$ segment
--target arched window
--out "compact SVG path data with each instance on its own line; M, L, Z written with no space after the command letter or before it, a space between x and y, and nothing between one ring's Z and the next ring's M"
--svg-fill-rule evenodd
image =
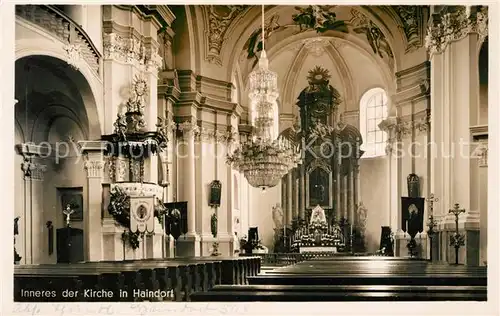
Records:
M363 157L375 157L385 155L385 150L387 139L387 133L383 131L377 126L387 117L388 110L387 105L388 101L386 93L382 88L374 88L367 91L362 97L360 103L360 131L363 138L363 144L361 148L365 151Z

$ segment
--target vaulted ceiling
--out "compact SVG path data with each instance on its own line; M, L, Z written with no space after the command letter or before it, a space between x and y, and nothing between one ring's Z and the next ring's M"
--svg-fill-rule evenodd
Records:
M293 113L295 99L299 91L307 84L305 80L308 70L317 65L327 67L332 75L332 83L336 84L345 101L344 110L355 109L361 94L368 88L379 86L389 90L395 90L395 72L406 69L424 61L427 57L424 45L425 28L428 16L428 6L326 6L322 5L298 6L265 6L265 47L272 70L278 72L281 95L280 100L282 112ZM239 90L239 102L245 105L246 79L257 63L261 48L261 6L235 5L205 5L186 7L186 18L192 18L191 29L197 34L197 53L203 55L197 62L198 72L215 74L222 80L233 81Z

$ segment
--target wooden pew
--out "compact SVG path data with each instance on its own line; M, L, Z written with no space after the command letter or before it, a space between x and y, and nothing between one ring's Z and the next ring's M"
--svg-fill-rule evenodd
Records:
M353 301L359 300L376 301L424 301L449 300L482 301L487 300L487 271L485 267L473 267L431 263L425 260L410 260L399 258L386 259L360 258L324 258L311 260L293 265L282 266L264 275L249 277L249 285L219 285L205 293L197 292L190 298L194 301Z
M132 296L133 290L150 291L173 291L172 299L178 301L189 301L192 293L207 291L217 284L245 284L247 278L258 274L260 269L260 259L256 257L195 257L191 258L179 258L113 261L90 262L73 264L37 265L15 266L15 301L45 301L35 298L20 297L20 289L50 289L57 292L56 297L46 299L50 301L152 301L161 299L136 297ZM113 297L94 297L90 299L82 296L62 298L61 293L65 288L80 292L90 289L96 291L109 290L113 292ZM120 290L125 291L129 294L128 297L119 297Z

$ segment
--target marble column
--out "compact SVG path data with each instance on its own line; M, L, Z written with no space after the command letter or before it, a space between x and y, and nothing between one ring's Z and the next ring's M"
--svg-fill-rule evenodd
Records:
M284 218L283 222L285 226L287 222L287 200L286 191L287 193L286 184L286 176L283 176L280 182L281 186L281 206L284 212Z
M287 213L286 220L286 224L290 226L291 226L293 217L292 213L293 203L293 178L292 171L291 171L287 174L286 179L286 187L287 191L286 192L287 200L286 215Z
M84 167L87 173L87 182L84 188L84 208L87 212L84 212L84 259L87 261L99 261L103 259L102 215L101 217L102 205L102 188L104 164L105 164L103 153L106 148L104 143L97 141L80 141L79 143L84 160Z
M210 206L207 199L210 195L210 184L214 179L222 180L215 152L217 149L217 145L214 140L214 129L206 129L202 127L199 136L195 141L196 151L196 191L202 193L197 195L197 200L198 210L196 216L196 220L197 232L200 236L200 252L201 256L210 256L213 251L213 244L216 240L212 234L211 229L211 217L214 213L218 216L217 235L218 239L223 231L225 232L225 227L221 227L221 223L220 219L223 207L222 205L216 208ZM225 201L224 193L228 190L224 183L222 186L221 201Z
M300 164L300 178L299 182L300 186L300 198L299 217L304 220L305 220L306 200L306 196L305 191L306 193L305 182L305 168L304 164Z
M295 179L294 182L294 195L293 212L293 216L296 220L297 219L300 217L299 214L299 207L300 209L299 202L299 188L300 186L299 179Z
M44 195L44 174L47 169L46 165L36 162L32 168L31 181L32 205L31 212L31 234L32 238L31 243L31 251L32 253L31 258L33 264L39 264L43 259L43 252L47 250L45 241L47 237L47 233L44 233L46 228L43 215Z
M352 224L356 226L356 214L357 206L356 185L357 185L356 181L357 176L356 175L356 166L352 165L351 174L351 192L350 197L351 195L351 211L350 209L352 220Z
M182 144L177 144L183 148L182 158L178 158L182 161L182 168L178 168L178 179L182 178L182 187L180 191L181 199L188 202L187 221L187 233L183 236L179 237L177 244L177 255L182 256L200 256L200 238L196 231L196 195L195 186L196 182L195 165L195 146L194 141L195 135L200 131L195 121L186 121L179 124L179 129L182 134Z
M344 218L349 219L349 223L350 223L349 214L349 178L348 174L347 174L343 176L343 188L344 186L343 195L343 214Z
M442 198L442 205L436 212L441 221L438 227L441 242L440 257L447 261L454 261L454 256L448 253L452 251L445 243L451 233L448 229L453 219L446 214L455 202L467 211L462 218L464 232L466 236L466 245L463 249L465 253L461 257L467 263L474 264L479 262L479 217L476 210L472 210L473 202L471 197L476 194L471 186L472 182L471 175L473 171L470 159L470 125L477 125L478 102L479 98L478 57L481 42L488 33L488 18L487 7L469 6L461 7L445 16L436 13L430 22L426 41L431 60L431 80L433 95L431 99L432 119L434 123L431 132L431 142L438 144L443 144L443 149L431 166L431 171L442 170L442 174L431 174L431 189L438 197ZM440 188L442 197L438 196Z
M21 168L25 174L23 180L24 191L23 194L24 195L23 208L24 211L18 223L19 231L20 232L17 245L19 245L17 249L21 257L21 264L33 264L32 247L32 203L31 196L32 198L32 186L31 169L33 164L31 163L30 158L26 158L22 164Z
M341 215L341 210L342 206L341 201L341 178L340 173L339 166L337 166L335 172L335 219L337 223L339 223L338 222L342 216Z
M23 235L18 239L22 244L16 243L16 249L22 258L20 263L27 264L37 264L41 263L44 244L41 243L44 239L42 235L44 229L43 216L43 177L46 170L46 166L37 162L36 156L26 156L24 161L20 167L25 172L24 181L24 212L21 217L18 224L20 234L17 236Z
M354 190L354 201L355 211L357 211L361 198L361 193L360 195L361 187L359 173L359 162L357 159L354 166L353 182Z
M480 258L479 265L487 265L487 253L488 217L488 153L487 142L481 149L479 160L479 189L478 195L480 219L479 220L480 234L479 238L480 246Z

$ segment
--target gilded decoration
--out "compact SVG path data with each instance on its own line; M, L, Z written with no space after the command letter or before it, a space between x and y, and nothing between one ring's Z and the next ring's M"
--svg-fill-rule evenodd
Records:
M246 10L250 6L246 5L211 5L202 7L207 11L208 19L208 26L206 29L206 34L208 41L208 50L206 59L211 63L222 65L222 61L220 55L222 46L225 39L226 33L229 27L239 14Z
M402 24L400 27L404 33L406 41L406 53L411 52L423 46L423 35L424 33L422 29L423 20L422 11L422 6L412 5L398 5L396 6L391 6L397 14L401 20Z
M383 59L388 59L392 69L392 64L394 56L392 50L388 41L386 37L377 25L362 13L356 10L352 9L351 11L352 17L348 23L353 26L353 31L358 34L364 34L374 53Z
M109 33L104 35L103 41L104 53L104 58L116 60L123 63L134 65L140 69L138 70L155 73L162 67L163 63L162 58L159 54L159 48L154 48L150 45L146 46L144 40L133 38L127 38L114 33Z
M68 64L72 66L76 65L76 60L81 59L87 63L92 71L97 74L99 73L99 64L100 54L91 41L87 34L83 31L79 25L67 18L65 14L54 7L49 5L15 5L16 17L20 17L30 22L35 24L51 34L65 44L64 49L66 51Z
M266 41L271 35L282 31L286 29L292 28L296 30L296 34L310 30L314 30L318 33L323 33L329 30L333 30L346 33L349 31L345 22L341 20L337 20L336 15L332 10L336 7L332 5L310 5L305 7L301 6L295 6L296 13L292 15L293 24L279 24L279 14L274 14L270 19L265 22L264 31L264 37ZM258 54L262 49L262 40L261 36L262 32L262 28L256 28L247 40L243 48L246 52L247 59L255 59L252 68L257 64L258 58ZM313 50L318 53L322 50Z
M25 178L30 178L33 180L40 180L40 181L44 179L44 173L47 169L47 166L39 163L34 162L26 156L21 164L21 168L23 172Z
M80 61L82 57L81 47L79 45L73 44L66 44L63 48L66 52L66 62L76 70L78 70L78 64Z
M432 20L428 28L425 43L426 47L431 54L442 53L449 43L462 39L471 33L477 33L479 36L479 42L482 42L488 34L488 6L459 6L456 10L449 12L445 11L434 15Z
M387 154L391 153L394 148L395 143L400 142L404 139L413 135L417 136L428 131L430 127L430 115L428 112L425 116L418 119L412 120L405 120L401 118L397 117L391 117L383 121L379 124L379 128L384 131L388 134L386 149Z
M90 178L102 178L105 162L104 160L98 160L86 158L84 163L84 167L87 172L87 177Z
M337 20L336 15L332 10L335 6L331 5L310 5L304 8L297 6L294 8L299 12L292 16L294 23L299 26L301 31L312 29L319 33L323 33L329 30L334 30L343 32L347 33L348 31L347 27L344 21Z
M480 142L474 150L473 153L473 157L477 158L479 167L488 167L488 143L486 142Z

